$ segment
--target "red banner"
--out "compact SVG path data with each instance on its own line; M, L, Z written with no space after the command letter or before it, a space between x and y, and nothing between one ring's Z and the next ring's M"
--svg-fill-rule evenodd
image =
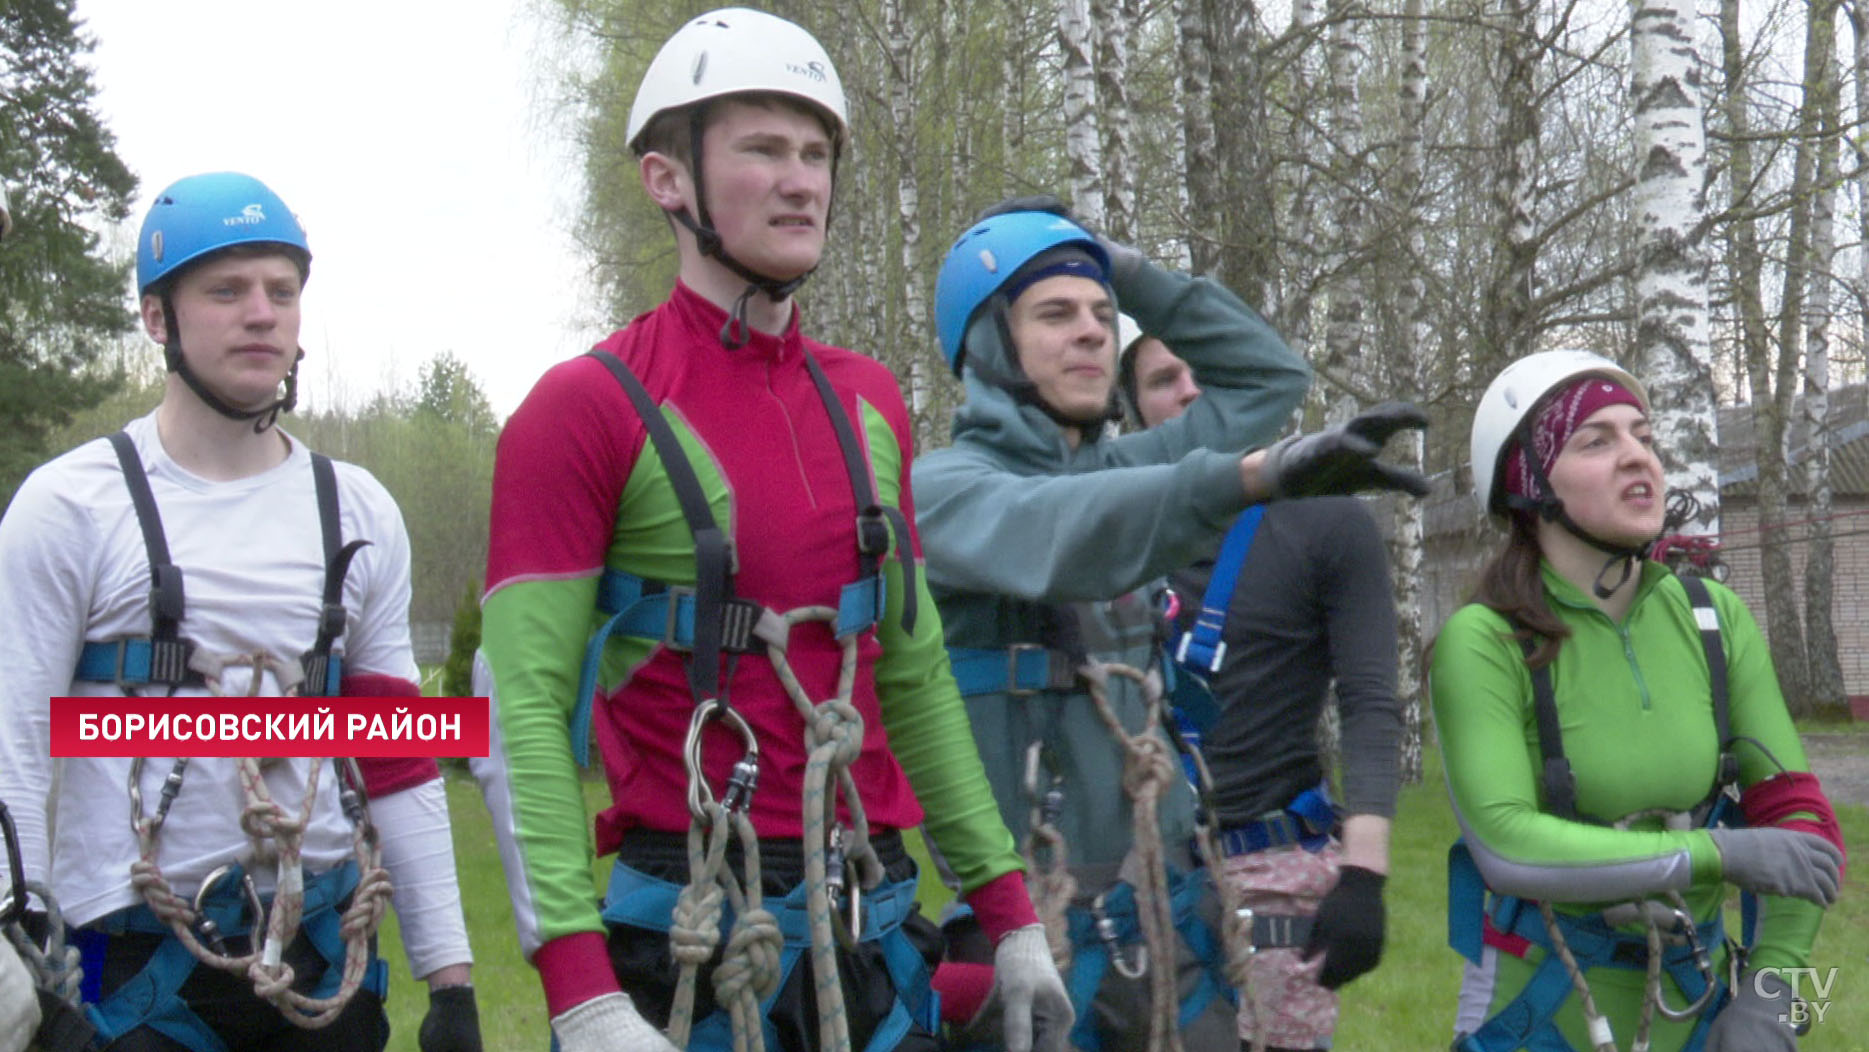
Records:
M50 699L50 756L57 757L193 756L204 757L477 757L489 754L489 700L483 697L397 697L58 697Z

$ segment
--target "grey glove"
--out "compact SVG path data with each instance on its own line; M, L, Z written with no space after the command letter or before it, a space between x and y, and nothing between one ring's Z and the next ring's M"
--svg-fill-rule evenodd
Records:
M1771 828L1716 828L1708 831L1720 853L1725 879L1754 893L1791 896L1828 908L1836 899L1839 891L1842 854L1835 845L1815 834L1794 830Z
M1268 449L1262 471L1273 500L1328 495L1348 495L1370 490L1398 490L1420 497L1429 493L1428 483L1420 473L1378 462L1384 443L1400 429L1426 429L1428 418L1419 408L1408 403L1387 402L1365 411L1344 424L1318 432L1287 437Z
M560 1052L681 1052L665 1036L642 1017L627 994L619 993L603 995L575 1006L550 1021Z
M965 1030L974 1034L1003 1033L1005 1052L1069 1052L1068 1036L1075 1018L1066 989L1051 956L1042 925L1035 924L1013 930L1002 938L995 949L993 983L985 1002Z
M1791 1015L1792 993L1789 984L1776 974L1747 971L1742 977L1731 999L1714 1019L1709 1029L1704 1052L1796 1052L1798 1041Z

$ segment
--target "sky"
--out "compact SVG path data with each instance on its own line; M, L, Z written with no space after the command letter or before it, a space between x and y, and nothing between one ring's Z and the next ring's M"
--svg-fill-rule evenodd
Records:
M361 404L379 390L412 383L424 361L450 350L470 367L501 418L510 413L544 369L587 348L614 326L598 318L568 231L582 194L571 129L537 101L553 95L552 74L535 60L561 48L523 0L78 0L77 14L97 44L90 61L99 90L96 109L117 138L118 154L141 179L130 226L118 239L128 253L152 195L181 176L213 170L242 170L269 184L300 217L315 255L302 324L301 400L312 409Z

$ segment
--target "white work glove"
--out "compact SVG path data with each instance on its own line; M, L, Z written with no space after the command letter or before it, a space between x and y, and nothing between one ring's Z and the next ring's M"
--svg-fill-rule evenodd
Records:
M1708 831L1721 854L1724 879L1755 893L1796 897L1826 908L1836 901L1839 889L1842 854L1835 845L1815 834L1795 830L1772 828L1716 828Z
M1010 931L999 942L995 952L993 983L985 1003L967 1027L971 1033L986 1033L998 1028L1004 1035L1006 1052L1068 1052L1068 1036L1075 1017L1065 986L1053 962L1042 924L1033 924ZM997 1016L999 1027L988 1026Z
M642 1017L627 994L619 992L603 995L582 1003L551 1019L551 1026L557 1038L560 1052L680 1052L665 1036Z
M40 1007L32 976L10 941L0 934L0 1052L21 1052L28 1047L41 1022Z
M1788 1018L1793 998L1789 983L1771 973L1759 974L1748 971L1742 977L1731 999L1714 1019L1708 1031L1705 1052L1796 1052L1798 1041L1792 1024ZM1766 993L1759 993L1762 985Z

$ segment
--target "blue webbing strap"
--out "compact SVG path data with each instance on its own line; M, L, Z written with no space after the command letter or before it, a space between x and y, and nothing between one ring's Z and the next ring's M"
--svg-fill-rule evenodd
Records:
M1191 671L1209 676L1219 670L1225 658L1224 628L1241 571L1264 512L1264 505L1254 505L1242 513L1227 533L1217 556L1193 626L1179 636L1174 655L1177 662Z

